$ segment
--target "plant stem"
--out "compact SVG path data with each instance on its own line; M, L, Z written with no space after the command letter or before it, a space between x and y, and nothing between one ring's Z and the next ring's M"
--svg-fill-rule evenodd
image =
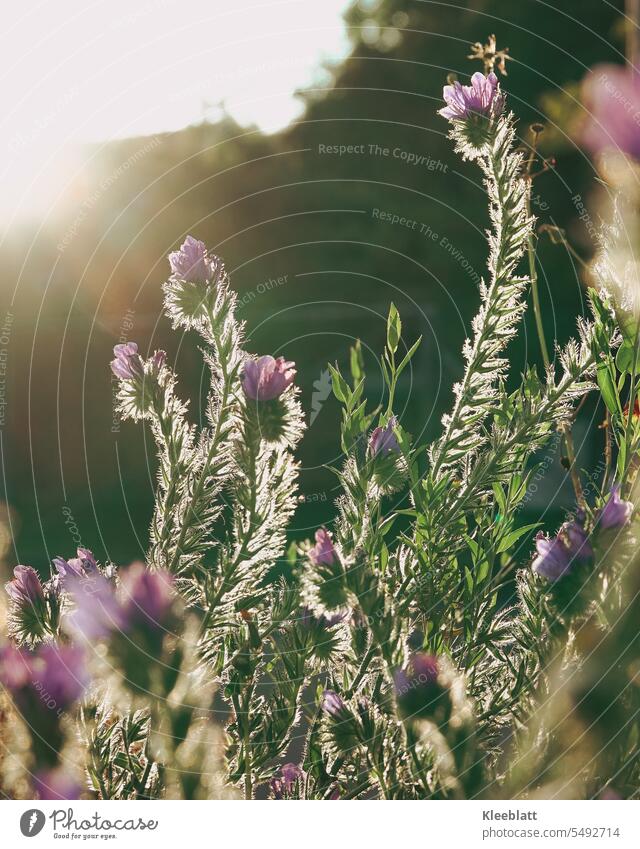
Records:
M251 764L251 756L250 735L248 711L244 729L245 768L245 776L244 780L245 794L245 800L251 800L253 792L252 787Z

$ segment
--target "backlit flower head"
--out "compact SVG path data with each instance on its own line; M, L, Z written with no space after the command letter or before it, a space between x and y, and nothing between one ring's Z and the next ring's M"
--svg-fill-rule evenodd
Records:
M321 563L332 566L336 559L336 554L331 535L325 528L319 528L315 534L315 539L316 543L314 547L310 549L308 557L315 566Z
M325 690L323 694L321 706L323 711L330 716L334 718L338 718L346 706L343 700L335 691L329 690Z
M34 605L44 600L43 589L38 574L32 567L28 566L19 565L14 568L14 579L8 582L5 586L6 591L13 601L19 604L29 604Z
M625 526L629 521L633 512L634 506L632 502L620 499L620 485L617 485L612 488L609 498L599 514L598 523L597 527L604 530L616 530Z
M572 569L576 562L587 560L593 556L593 549L586 532L581 522L576 520L564 523L556 536L550 539L540 532L536 538L536 547L537 555L532 564L533 571L553 582L558 580L568 574Z
M209 258L205 243L188 235L179 250L170 253L168 257L172 274L184 281L195 283L205 283L214 276L214 262Z
M399 453L400 447L393 429L397 426L397 418L393 415L385 426L380 426L375 428L370 437L368 446L370 454L374 457L381 456L386 456L393 453Z
M144 374L143 362L138 352L138 345L134 342L129 342L124 344L119 344L114 347L114 351L115 359L111 361L111 368L113 373L119 378L123 380L133 380L142 377Z
M297 765L293 763L288 763L283 765L278 775L273 778L271 782L271 786L275 799L282 799L286 796L290 795L294 789L297 782L303 780L306 776L305 772Z
M498 117L503 112L505 99L500 89L497 77L492 71L486 76L480 72L475 72L471 79L471 85L465 86L457 81L443 88L443 97L448 105L439 110L439 114L450 120L461 121L480 118L491 119Z
M244 367L242 382L244 391L248 398L257 401L267 401L277 398L293 383L296 373L294 362L287 361L282 357L275 358L267 354L255 360L247 360Z

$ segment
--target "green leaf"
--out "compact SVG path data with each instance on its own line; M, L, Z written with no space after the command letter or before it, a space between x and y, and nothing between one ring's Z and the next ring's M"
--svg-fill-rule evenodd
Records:
M497 553L501 553L509 549L523 536L527 533L539 527L539 523L532 523L516 529L505 535L500 541L497 548Z
M365 375L364 370L364 362L360 340L358 339L350 349L350 369L354 387L363 380Z
M396 375L399 376L411 359L417 350L422 340L422 336L420 336L409 350L405 356L402 360L396 371Z
M351 393L348 385L342 376L338 368L328 365L332 379L332 386L334 394L338 401L342 403L347 403Z
M615 361L617 370L624 373L638 373L639 353L638 348L625 339L619 349L616 355Z
M614 414L619 410L618 394L607 363L602 361L597 364L597 382L599 387L605 404L610 412Z
M401 334L401 322L399 314L394 304L391 302L387 323L387 348L391 353L395 353L398 347Z

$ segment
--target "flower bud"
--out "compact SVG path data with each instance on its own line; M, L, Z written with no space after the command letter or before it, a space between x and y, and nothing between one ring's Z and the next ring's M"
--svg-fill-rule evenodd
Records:
M375 428L370 437L368 445L370 455L373 457L384 457L390 454L396 454L400 452L400 447L393 429L397 426L397 418L393 415L386 425Z
M601 530L618 530L627 525L633 512L634 507L632 502L620 499L620 485L616 485L612 489L609 497L604 507L600 510L597 522L597 528Z
M214 276L211 259L209 259L205 243L188 235L179 250L170 253L168 257L172 273L178 279L193 283L205 283Z
M21 606L26 605L35 606L44 602L44 598L43 589L38 574L32 567L28 566L19 565L14 568L14 579L8 582L5 586L6 591L13 601Z
M309 558L314 565L324 564L331 565L335 562L337 558L331 534L324 528L319 528L315 534L316 545L310 549L308 554Z
M144 374L143 362L138 352L138 344L133 342L123 344L119 344L114 347L114 352L115 358L111 363L111 368L116 377L122 380L134 380L142 378Z
M345 703L341 697L334 691L330 690L325 690L323 694L321 705L322 710L328 715L334 718L339 718L346 707Z
M267 354L255 360L251 359L245 363L242 381L243 388L247 397L252 400L262 402L276 399L292 384L296 373L294 362L287 361L282 357L275 358Z
M450 712L450 701L447 697L447 689L441 681L440 667L437 656L422 653L417 653L412 656L407 668L396 670L394 677L394 685L399 711L405 718L433 718L439 721L445 720Z

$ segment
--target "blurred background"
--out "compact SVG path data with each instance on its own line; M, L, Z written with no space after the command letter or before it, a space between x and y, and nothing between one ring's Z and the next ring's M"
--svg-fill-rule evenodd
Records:
M595 174L589 159L573 140L581 117L580 82L593 63L623 61L625 33L622 1L437 0L234 0L159 0L50 3L27 0L4 12L0 222L0 444L2 452L2 542L6 564L27 563L47 573L51 557L71 554L79 543L120 564L144 556L155 482L154 450L142 426L118 422L113 409L115 387L108 365L114 343L135 339L144 353L164 347L180 373L182 395L191 397L191 415L199 422L207 383L195 338L173 333L161 310L167 255L190 232L223 257L238 293L250 350L294 359L310 426L302 445L301 504L291 533L300 540L333 517L334 480L326 465L339 463L338 407L330 392L327 361L347 367L349 346L358 337L368 353L369 396L375 404L382 384L372 356L382 349L389 301L399 308L408 345L421 333L425 339L402 386L397 410L404 426L422 441L436 436L462 370L461 347L479 303L478 283L485 269L488 214L478 170L454 155L444 120L436 114L448 73L463 79L483 66L466 58L471 44L494 33L512 57L503 81L525 142L531 122L542 122L541 151L557 165L534 180L534 210L542 223L564 228L577 256L541 236L539 273L547 336L567 340L585 306L581 262L593 252ZM544 462L525 509L552 526L573 503L559 454ZM602 455L601 412L586 404L575 430L581 465L595 469ZM514 377L540 357L530 310L524 332L510 350Z

